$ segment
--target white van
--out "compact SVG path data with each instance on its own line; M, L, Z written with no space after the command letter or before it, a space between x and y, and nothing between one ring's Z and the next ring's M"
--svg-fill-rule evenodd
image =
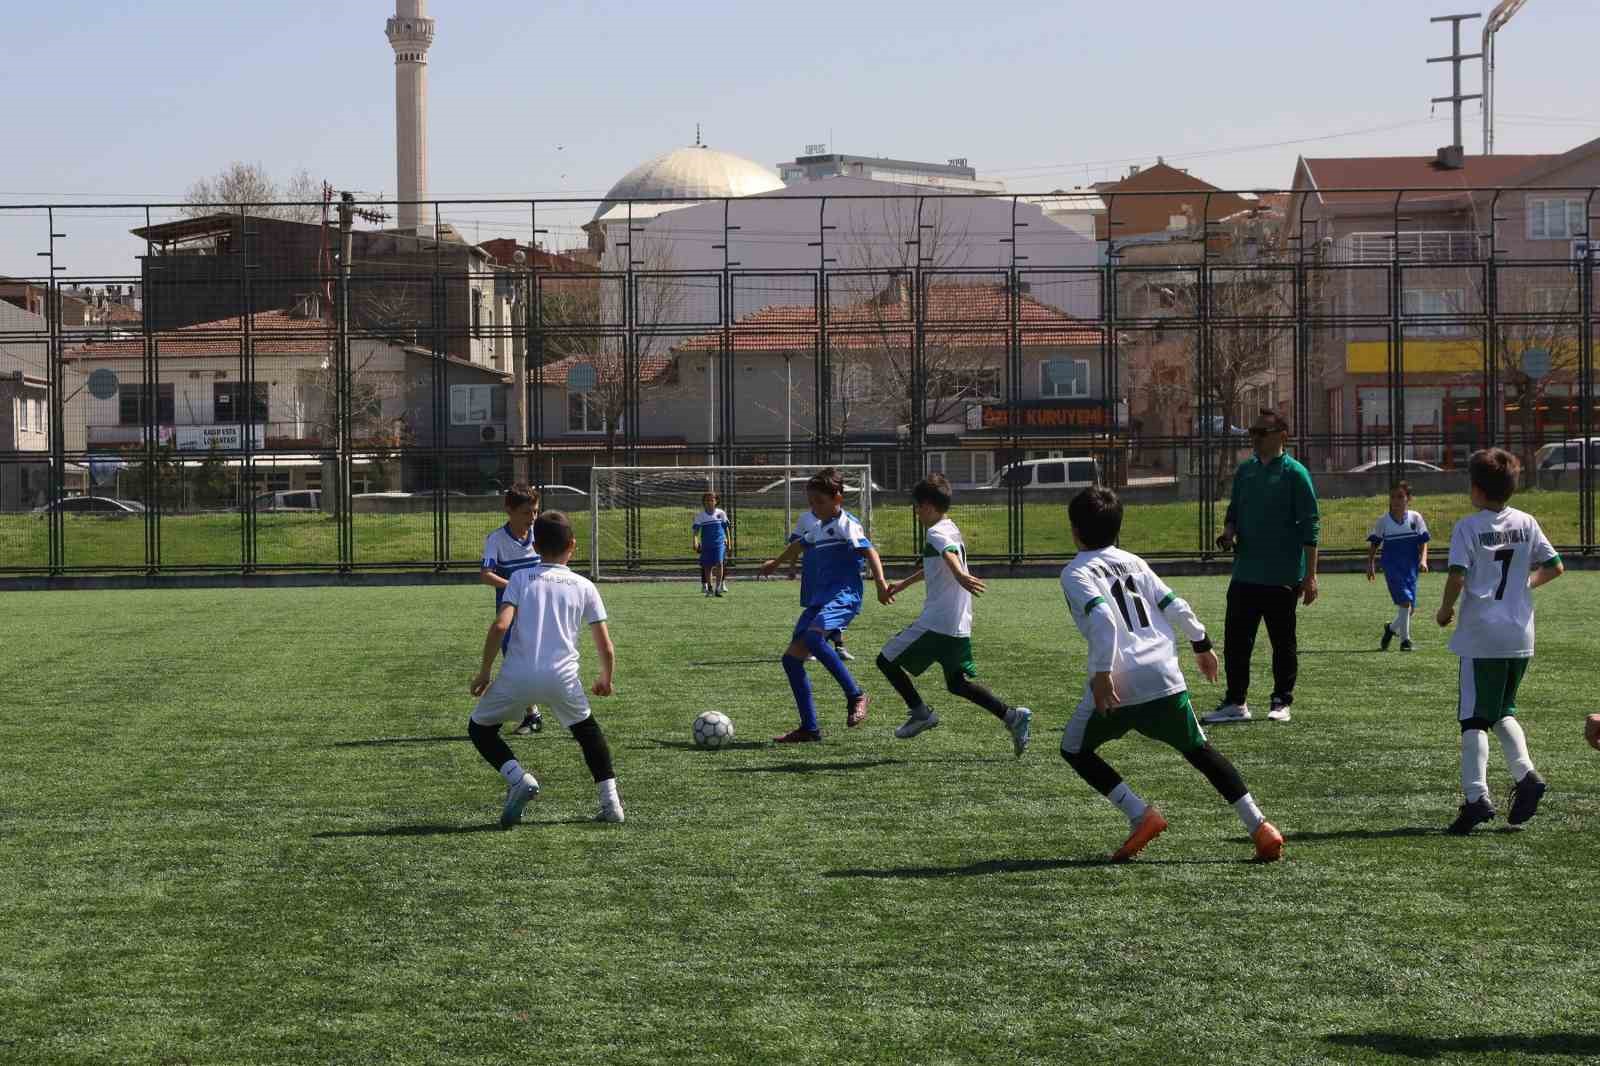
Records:
M1058 457L1017 462L1001 468L987 486L993 489L1004 489L1014 485L1024 489L1067 489L1088 487L1100 483L1100 471L1096 460L1091 457Z
M1535 466L1538 471L1579 471L1583 463L1583 438L1574 438L1562 442L1544 445L1535 454ZM1588 465L1591 471L1600 472L1600 437L1590 437L1588 443Z

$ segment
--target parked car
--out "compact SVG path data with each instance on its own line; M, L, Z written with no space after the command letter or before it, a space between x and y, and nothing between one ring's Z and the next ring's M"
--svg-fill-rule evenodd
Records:
M321 490L295 490L270 492L258 495L253 499L253 507L256 512L273 511L321 511Z
M1089 487L1100 483L1101 479L1098 463L1091 457L1062 457L1022 461L1007 465L997 472L987 487L994 490L1016 486L1026 489L1056 489Z
M104 517L125 517L145 512L145 505L136 501L94 496L78 496L66 498L34 508L31 513L43 515L56 511L66 514L86 514Z
M1235 425L1227 424L1221 416L1214 416L1209 417L1209 432L1212 437L1227 437L1248 438L1248 430ZM1192 428L1192 434L1197 437L1206 431L1204 424L1205 420L1197 416L1193 419Z
M1395 467L1402 473L1424 473L1443 472L1443 468L1424 461L1413 459L1405 459L1395 462L1385 459L1368 461L1352 468L1347 472L1354 473L1365 473L1382 469L1386 470Z
M1535 453L1534 464L1538 471L1575 471L1580 470L1583 462L1583 438L1574 438L1561 442L1544 445ZM1591 437L1588 441L1588 465L1591 470L1600 471L1600 437Z

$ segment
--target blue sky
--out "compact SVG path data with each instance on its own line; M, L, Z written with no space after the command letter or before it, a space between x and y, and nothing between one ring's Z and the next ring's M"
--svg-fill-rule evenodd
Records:
M1471 8L1432 0L1070 4L812 0L811 4L429 1L439 32L430 54L430 194L442 197L598 196L634 164L693 140L697 121L710 145L772 164L828 140L837 151L937 160L962 156L1015 191L1036 191L1114 176L1159 154L1226 188L1284 186L1297 155L1426 154L1450 139L1447 108L1428 101L1449 91L1448 66L1423 62L1449 50L1448 29L1427 17ZM380 2L56 2L8 11L6 153L0 161L0 204L169 201L235 159L260 162L280 177L303 167L341 188L394 195L393 58L382 29L393 5ZM1600 135L1600 5L1588 0L1532 0L1499 37L1497 149L1506 152L1557 152ZM123 234L144 217L139 211L72 211L58 221L60 261L70 274L135 273L138 244ZM36 274L48 229L42 217L0 211L0 273ZM517 213L467 207L445 213L470 237L493 237ZM1466 105L1466 147L1481 148L1476 101ZM1476 51L1479 23L1469 23L1463 50ZM1477 64L1465 76L1476 92Z

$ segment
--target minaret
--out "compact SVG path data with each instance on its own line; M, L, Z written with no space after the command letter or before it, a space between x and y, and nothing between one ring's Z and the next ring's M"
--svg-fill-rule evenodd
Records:
M425 15L426 0L396 0L396 14L387 20L386 33L396 55L396 132L398 191L398 227L401 231L422 234L430 225L429 210L425 205L404 202L421 200L427 197L427 121L426 117L427 53L435 33L435 21Z

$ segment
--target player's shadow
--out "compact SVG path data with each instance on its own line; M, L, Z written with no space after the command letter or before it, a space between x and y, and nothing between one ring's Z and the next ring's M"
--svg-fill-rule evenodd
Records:
M901 879L930 879L1030 872L1046 870L1104 867L1116 866L1107 857L1093 858L1045 859L995 859L954 866L915 866L880 868L848 868L826 871L822 875L829 878ZM1226 859L1159 860L1142 859L1128 866L1206 865L1224 865L1251 864L1249 859L1230 860Z
M863 770L883 766L903 764L902 760L897 759L879 758L848 761L814 763L797 761L772 765L736 767L727 768L724 772L735 773L785 773L804 774Z
M745 750L762 749L770 746L765 742L752 740L736 741L724 744L720 749L703 748L689 741L652 739L649 746L641 744L626 746L631 750L649 750L649 747L662 748L700 752L711 755L720 750Z
M1445 1037L1427 1036L1389 1032L1344 1033L1324 1036L1326 1042L1346 1047L1367 1049L1386 1054L1426 1060L1472 1054L1519 1056L1583 1056L1589 1059L1600 1054L1600 1033L1579 1033L1569 1032L1538 1034L1511 1033Z
M312 834L312 839L413 837L468 834L508 831L497 822L468 825L419 824L399 825L353 830L329 831ZM589 818L561 819L523 821L513 828L523 829L572 824L596 825L600 824Z
M396 737L335 741L330 746L335 748L381 746L412 744L453 742L466 742L470 739L464 735L436 736Z
M1343 840L1371 840L1395 838L1438 836L1443 834L1440 827L1407 826L1388 829L1356 829L1329 831L1291 831L1284 834L1285 842L1309 842Z

